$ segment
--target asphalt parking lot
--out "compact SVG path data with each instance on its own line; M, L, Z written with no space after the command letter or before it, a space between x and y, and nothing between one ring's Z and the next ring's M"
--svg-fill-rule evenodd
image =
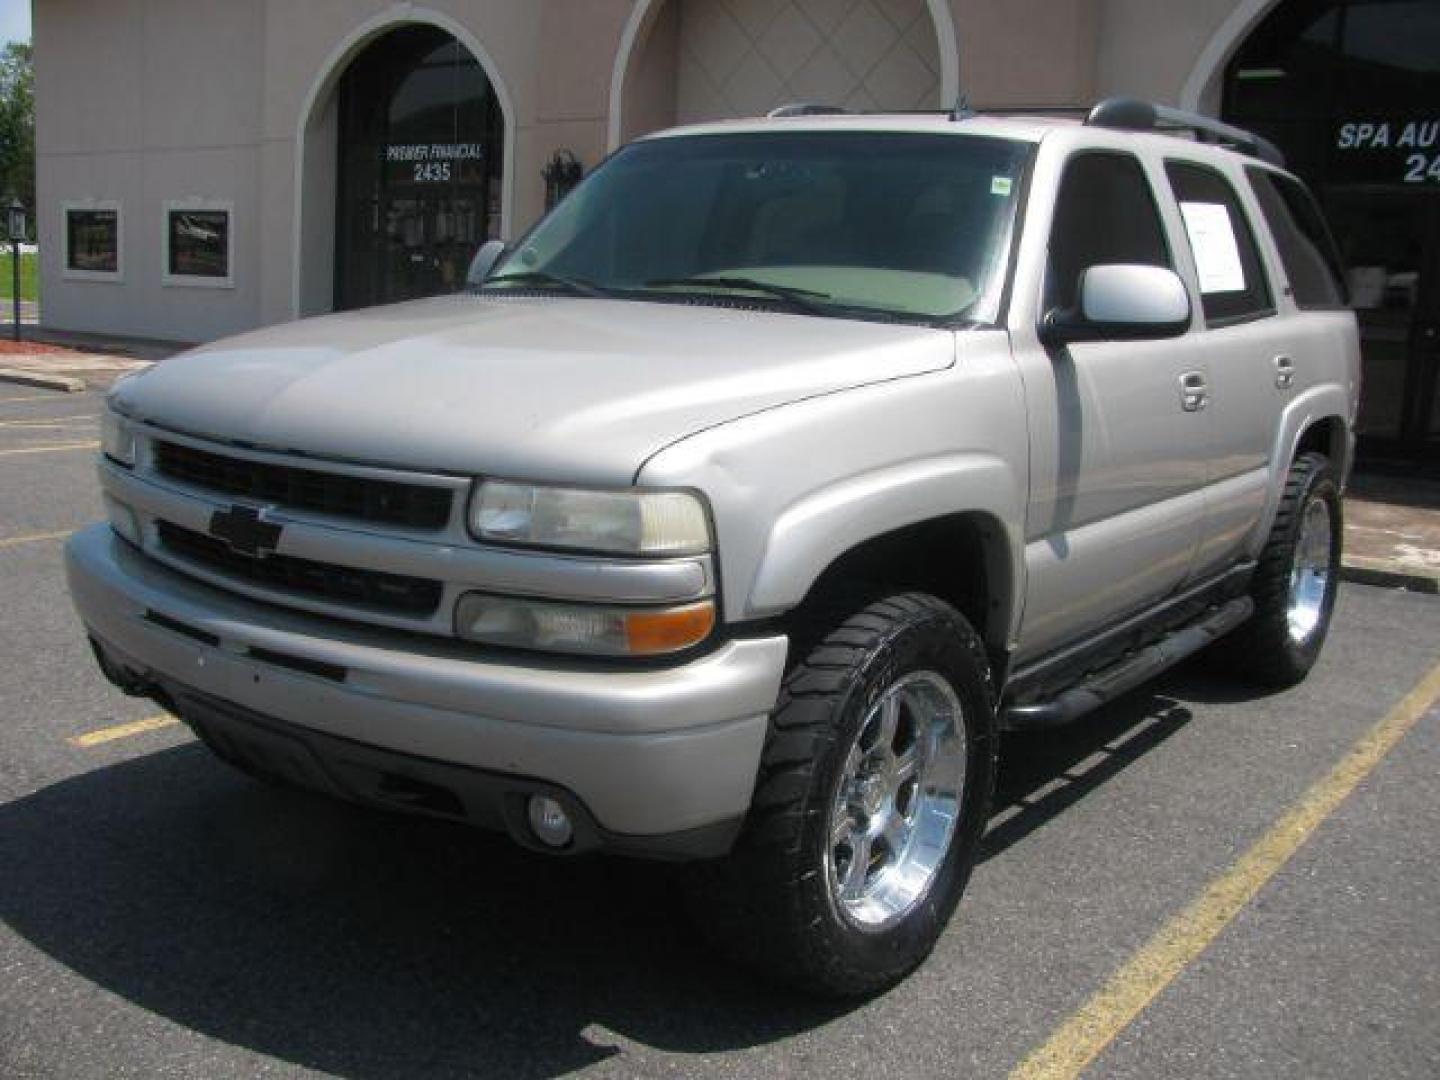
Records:
M1007 1076L1025 1061L1035 1076L1155 1077L1435 1077L1440 1046L1440 709L1426 703L1440 656L1440 598L1347 584L1325 657L1306 685L1260 698L1199 661L1064 733L1010 739L985 858L952 925L928 965L890 994L851 1006L803 1002L754 983L712 959L676 907L673 870L622 861L546 859L454 825L399 818L253 783L218 763L151 704L120 696L96 672L66 596L60 560L63 534L100 516L92 463L100 402L95 393L64 395L0 385L0 1077L212 1077L326 1074L355 1078L617 1076Z

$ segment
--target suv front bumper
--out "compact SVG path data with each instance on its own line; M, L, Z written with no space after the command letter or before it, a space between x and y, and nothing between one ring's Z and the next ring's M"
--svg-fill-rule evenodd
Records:
M270 607L200 583L149 560L102 524L75 534L65 549L72 598L112 680L170 705L207 740L244 764L247 756L298 781L364 801L506 828L521 842L535 846L522 810L525 797L537 793L559 798L576 822L575 848L599 847L663 857L702 857L724 853L748 808L770 712L778 695L788 645L784 636L729 640L705 655L673 667L624 670L560 658L495 657L463 643L380 629Z

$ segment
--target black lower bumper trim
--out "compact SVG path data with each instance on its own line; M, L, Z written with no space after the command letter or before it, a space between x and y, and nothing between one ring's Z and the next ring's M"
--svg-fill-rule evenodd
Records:
M134 670L120 654L92 636L92 644L106 676L129 693L144 693L178 715L215 754L244 771L388 810L436 817L505 832L525 847L550 854L570 854L598 850L643 858L682 861L716 858L729 852L742 822L739 818L693 829L654 835L618 834L604 829L574 792L542 780L434 760L331 735L259 713L209 695L155 672ZM543 844L530 828L527 811L528 798L542 794L559 801L570 817L575 834L562 850Z

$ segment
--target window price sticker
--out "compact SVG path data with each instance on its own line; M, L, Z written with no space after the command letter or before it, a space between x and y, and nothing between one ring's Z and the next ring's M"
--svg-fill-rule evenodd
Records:
M1223 204L1181 201L1180 207L1195 260L1202 294L1238 291L1245 289L1244 274L1234 233L1227 209Z

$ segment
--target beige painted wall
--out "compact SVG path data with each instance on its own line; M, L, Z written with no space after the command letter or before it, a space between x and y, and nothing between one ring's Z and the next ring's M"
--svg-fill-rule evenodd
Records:
M1098 28L1097 7L1100 0L949 0L959 46L961 85L976 108L1087 103L1094 97L1094 61ZM1156 0L1173 8L1185 0Z
M557 149L571 149L589 169L606 154L612 81L625 37L643 10L659 16L655 51L638 42L626 95L633 114L618 117L629 134L669 123L676 117L677 51L685 26L685 4L721 5L753 19L766 0L183 0L34 0L43 321L56 327L197 341L328 307L333 244L334 128L329 119L334 85L350 56L387 25L418 19L455 27L475 43L510 108L511 154L507 171L507 233L514 238L542 212L544 164ZM1083 103L1119 91L1177 101L1198 57L1215 47L1216 32L1267 0L947 0L959 49L961 83L976 105ZM203 289L161 284L162 203L188 196L234 203L234 289ZM123 206L124 273L117 283L63 279L59 256L62 201L115 199ZM913 7L917 0L787 0L785 6L850 7ZM782 54L768 59L786 81L793 77Z
M45 323L66 328L171 337L213 336L253 326L260 320L259 183L259 103L255 74L261 62L263 12L258 5L215 0L110 0L97 19L94 0L40 0L35 10L38 218ZM221 289L161 284L163 202L193 197L234 203L232 254L235 288ZM116 200L122 207L123 275L117 282L63 280L59 259L63 201Z
M1201 109L1211 113L1218 113L1220 89L1218 76L1246 32L1275 4L1277 0L1182 0L1178 3L1152 0L1099 0L1101 29L1096 57L1096 87L1100 95L1122 94ZM1213 46L1215 51L1206 66L1212 77L1202 80L1197 101L1182 101L1182 95L1198 63Z

